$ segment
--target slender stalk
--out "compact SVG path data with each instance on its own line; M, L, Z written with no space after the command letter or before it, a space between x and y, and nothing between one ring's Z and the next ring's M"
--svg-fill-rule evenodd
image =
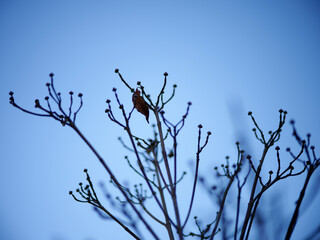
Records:
M165 226L167 230L170 240L174 240L174 236L172 231L172 227L170 221L168 212L165 199L164 194L161 183L161 180L159 174L159 165L156 153L155 152L153 148L152 152L154 159L155 166L155 170L157 178L158 184L159 184L158 189L160 196L163 208L163 212L165 217L165 222L166 220Z
M306 189L312 174L314 170L313 165L310 165L310 169L308 171L302 190L301 190L299 198L296 204L296 207L292 217L286 233L285 240L289 240L290 239L297 222L298 217L300 208L305 194Z
M143 209L153 220L162 225L165 226L165 223L161 221L152 214L146 207L143 203L142 201L140 202L139 203Z
M228 192L234 180L235 175L232 175L227 186L227 187L224 192L220 206L220 207L216 220L212 233L210 237L210 240L213 240L216 232L217 231L221 216L222 216L222 214L224 206Z
M177 224L177 231L180 240L184 240L183 239L180 216L178 206L176 194L176 187L173 183L169 165L167 155L165 148L163 133L159 116L159 113L155 108L154 113L156 118L159 135L162 154L164 161L168 177L171 190L171 196L175 213Z
M183 229L186 225L190 216L190 215L192 208L194 200L195 193L198 177L199 168L200 156L201 149L200 145L201 135L201 128L199 128L198 141L197 147L196 160L196 164L194 180L193 186L190 203L188 212L184 222L182 226Z
M234 240L238 239L237 238L237 236L238 225L239 219L240 205L241 195L242 187L240 185L240 181L238 175L236 175L238 185L237 183L238 190L237 203L236 217L235 226Z
M160 143L162 152L163 159L165 164L166 171L167 173L170 186L172 192L173 187L173 184L172 177L169 165L166 151L165 146L163 134L161 123L159 116L159 114L157 110L154 110L154 113L156 118L159 135L160 139Z
M100 204L98 205L100 206L96 206L105 212L116 222L126 231L136 239L138 240L142 240L134 233L120 221L114 216L106 209Z
M155 239L159 240L158 236L156 234L151 227L142 216L140 213L130 200L126 193L122 188L120 184L115 177L111 170L107 165L103 159L100 155L86 138L74 124L70 124L70 127L73 128L80 137L88 146L91 150L96 156L100 162L104 167L107 171L109 173L110 177L118 187L118 188L122 193L132 208L136 213L140 219L144 224L149 231L153 236Z
M174 127L173 141L174 141L173 145L174 161L174 186L176 186L177 182L177 136L176 127Z
M257 208L258 207L261 196L260 194L260 196L256 201L254 205L253 211L251 216L250 221L246 235L245 239L247 240L250 234L251 228L255 215Z
M237 240L238 230L239 218L240 210L240 206L241 194L243 186L245 185L251 171L250 165L249 164L248 172L244 179L242 184L240 184L240 181L239 176L237 173L235 176L237 180L237 186L238 190L237 203L236 217L235 226L234 236L234 240Z
M263 164L267 153L269 148L269 147L266 143L265 145L260 162L255 174L255 177L252 188L249 203L248 201L248 205L245 218L242 229L241 234L239 239L242 240L244 239L246 231L251 215L252 209L254 205L254 196L257 185L262 167Z

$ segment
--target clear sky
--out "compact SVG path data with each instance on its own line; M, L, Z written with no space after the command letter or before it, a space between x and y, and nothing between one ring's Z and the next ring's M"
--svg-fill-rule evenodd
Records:
M68 191L76 189L80 181L85 181L84 168L88 168L94 182L108 181L109 177L90 151L74 132L51 119L40 118L22 113L8 104L9 91L15 91L15 100L26 108L33 109L36 97L42 100L47 95L45 83L49 81L49 73L54 71L56 86L66 99L70 90L84 93L84 106L78 117L77 125L103 156L122 181L129 181L131 185L135 179L123 157L128 154L117 140L118 136L125 138L124 131L109 121L104 113L107 97L114 101L112 88L116 87L123 102L131 110L131 95L113 71L118 67L122 74L133 86L139 80L153 96L160 90L164 72L169 72L168 85L178 84L176 98L168 105L167 116L177 122L184 112L188 101L193 101L185 130L180 137L180 170L188 169L187 163L195 157L197 125L201 122L205 130L214 132L212 138L203 155L200 172L214 181L211 169L222 161L225 155L235 156L234 142L239 138L246 139L251 155L257 158L261 155L261 146L257 144L250 130L253 126L247 115L248 110L253 111L262 128L267 131L277 126L278 110L282 108L288 111L288 119L296 119L297 127L302 135L311 132L314 146L320 146L320 93L320 5L318 1L228 1L224 0L208 1L123 1L46 0L36 1L1 0L0 5L0 66L1 150L0 239L13 240L74 240L127 239L128 235L116 224L102 220L90 207L76 202L68 195ZM268 197L282 206L282 217L287 224L301 185L296 181L286 181L286 187L277 189ZM304 210L292 239L301 239L319 224L319 210L315 211L316 202L320 202L319 193L317 199L302 206ZM142 116L136 112L132 121L134 131L147 138L152 132ZM290 161L284 150L287 146L297 150L297 145L291 136L291 130L289 124L284 128L283 139L280 143L284 160ZM205 213L207 218L218 210L214 207L197 204L194 211ZM199 189L198 203L208 202L208 197ZM266 172L273 167L275 158L272 151ZM185 178L185 186L190 186L191 176ZM319 173L311 184L319 181ZM156 120L151 116L150 120L153 124Z

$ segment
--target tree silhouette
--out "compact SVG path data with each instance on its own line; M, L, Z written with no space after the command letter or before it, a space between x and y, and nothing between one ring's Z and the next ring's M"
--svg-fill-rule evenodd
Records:
M198 125L197 149L195 163L193 167L193 180L189 190L191 196L178 198L188 202L187 208L182 208L178 199L177 189L180 182L184 180L185 172L179 173L177 165L178 159L178 137L186 122L192 104L188 101L185 113L178 122L173 123L165 113L166 105L174 98L177 85L173 85L172 92L169 97L165 96L168 73L164 73L164 82L156 98L152 99L141 83L137 81L137 87L133 88L122 76L117 68L115 72L132 95L133 106L124 106L117 93L117 89L113 88L115 103L122 115L121 119L117 118L110 99L106 100L106 108L105 112L112 123L124 129L129 139L129 144L121 138L119 139L124 148L135 155L133 160L126 156L127 163L135 174L141 178L144 183L135 183L133 190L120 183L119 176L115 175L107 163L76 125L76 118L83 105L83 93L78 94L78 104L75 108L73 91L69 92L70 98L68 108L63 108L61 94L54 87L54 75L50 73L50 82L46 83L48 94L45 98L45 104L35 99L35 107L38 111L27 110L16 103L14 97L14 93L10 91L10 104L24 112L37 116L53 118L64 126L68 126L73 129L92 151L109 175L113 186L120 191L121 197L113 198L104 185L101 186L112 208L108 209L100 201L87 169L84 170L86 177L86 184L80 183L75 193L68 192L76 201L92 205L101 218L111 219L117 223L135 239L146 239L137 223L141 223L154 239L159 239L158 228L164 228L168 235L168 239L185 239L191 237L211 240L217 237L238 240L249 239L253 224L259 209L264 207L260 202L265 192L282 180L304 174L305 179L290 221L287 225L286 240L291 238L298 220L300 208L311 177L320 164L320 158L316 157L315 149L310 140L310 134L306 135L306 140L302 139L295 128L294 121L290 121L293 131L293 135L301 148L292 152L290 148L285 149L292 158L288 165L282 162L280 147L274 145L281 139L282 129L286 122L287 111L280 109L279 114L278 126L266 134L259 126L251 111L248 114L253 123L253 133L255 137L263 146L260 159L255 160L241 148L241 144L236 141L237 158L233 160L226 156L226 162L219 167L215 167L215 175L204 178L199 175L201 154L208 145L209 140L212 135L210 131L203 135L203 125ZM188 230L187 225L190 221L198 183L204 187L211 198L215 199L218 206L217 211L205 225L199 216L193 217L197 232ZM152 124L153 134L150 138L144 139L132 131L130 120L135 109L146 117L149 124L149 114L154 114L157 124ZM226 210L226 200L229 195L234 185L236 197L230 200L236 210L232 220ZM266 179L263 167L269 152L275 160L276 171L269 170ZM213 176L223 183L219 188L215 185L211 187L207 180ZM153 202L161 213L156 215L154 210L147 207L147 202ZM250 189L249 199L242 198L244 185ZM310 236L314 236L320 231L316 229ZM151 221L159 224L157 229ZM249 176L254 180L249 182ZM239 210L244 206L244 211Z

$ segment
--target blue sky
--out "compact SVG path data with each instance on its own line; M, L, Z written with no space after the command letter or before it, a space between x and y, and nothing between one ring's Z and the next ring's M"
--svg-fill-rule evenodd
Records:
M248 110L253 111L262 128L268 130L277 127L279 108L287 109L289 119L294 118L302 135L311 132L314 146L320 146L319 106L320 74L320 4L316 1L123 1L16 1L2 0L0 4L0 85L1 107L2 115L1 134L2 158L1 163L0 238L9 240L32 239L67 240L77 239L98 240L113 235L112 239L126 239L127 235L116 224L102 220L88 206L77 203L68 195L68 190L74 190L79 182L86 180L82 170L87 167L95 183L108 180L108 176L89 150L74 132L51 119L39 118L22 113L8 104L9 91L14 91L16 101L27 108L32 109L36 98L43 99L47 94L45 84L49 79L49 73L54 71L56 87L66 97L70 90L84 93L84 106L78 116L77 125L93 144L123 181L135 181L123 158L127 153L117 140L118 136L125 138L123 130L111 123L104 114L106 98L113 99L112 87L116 87L124 104L131 108L131 96L114 73L114 68L119 68L122 74L133 86L139 80L153 96L161 89L164 72L169 72L168 85L178 84L176 97L165 111L172 121L178 121L184 112L188 101L193 102L185 130L181 135L180 170L188 169L187 163L195 157L197 126L201 122L205 131L209 130L214 133L201 161L202 173L209 177L213 166L218 165L226 155L234 156L235 152L234 143L238 138L245 136L250 146L252 156L258 158L262 147L257 144L250 130L253 126L247 115ZM287 181L285 189L275 189L274 193L278 200L285 202L284 219L288 219L297 195L298 181ZM306 235L305 229L311 230L319 224L318 212L314 210L316 199L304 212L298 225L293 239L300 239ZM136 113L132 121L134 131L145 137L150 136L152 132L145 122L143 116ZM284 130L283 139L279 144L282 149L297 147L288 124ZM199 190L198 203L209 201L204 193ZM273 167L271 152L266 171ZM203 212L200 204L195 206L195 211ZM191 181L190 177L185 179L187 187ZM289 159L283 150L284 159Z

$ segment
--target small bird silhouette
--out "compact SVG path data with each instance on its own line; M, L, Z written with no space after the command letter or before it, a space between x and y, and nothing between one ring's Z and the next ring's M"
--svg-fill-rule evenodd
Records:
M139 112L145 116L148 123L149 123L149 109L148 105L145 101L141 95L140 97L140 92L137 88L136 90L132 95L132 99L134 106L134 108L136 108L138 112Z

